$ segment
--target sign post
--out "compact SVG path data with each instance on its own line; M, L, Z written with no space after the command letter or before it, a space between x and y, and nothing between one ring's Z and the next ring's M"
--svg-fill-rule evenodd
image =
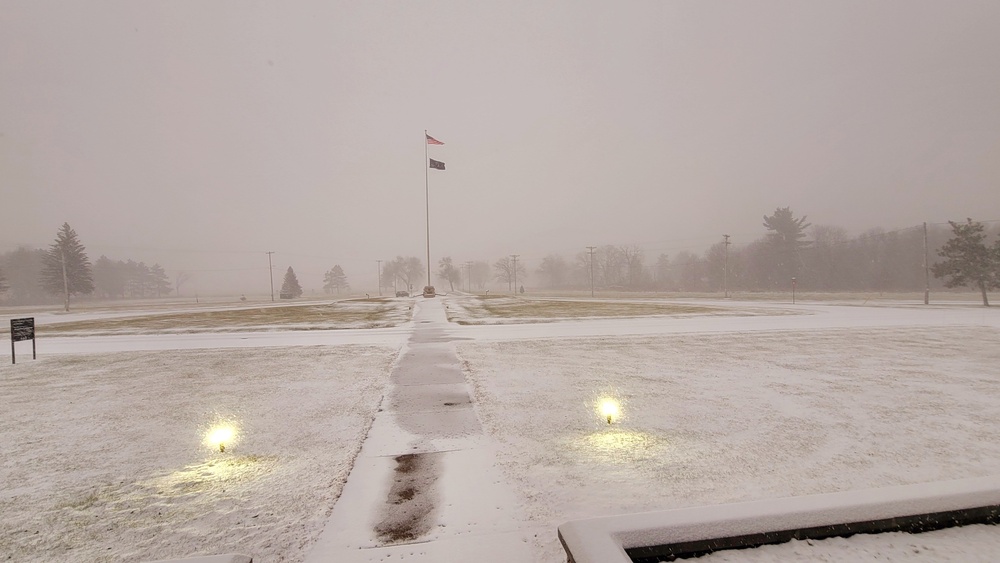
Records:
M34 318L22 318L20 319L11 319L11 337L12 359L12 364L16 364L15 349L15 342L27 340L32 340L32 358L36 359L35 333L34 326Z

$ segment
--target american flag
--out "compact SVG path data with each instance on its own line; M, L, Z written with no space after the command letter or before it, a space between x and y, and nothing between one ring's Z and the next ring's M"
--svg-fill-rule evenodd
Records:
M425 133L426 138L427 140L427 144L432 145L444 145L444 143L439 141L436 139Z

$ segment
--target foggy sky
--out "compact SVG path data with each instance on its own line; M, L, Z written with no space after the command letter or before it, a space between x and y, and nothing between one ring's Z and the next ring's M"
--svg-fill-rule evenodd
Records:
M458 262L521 254L531 272L548 251L571 257L588 245L639 244L653 260L660 252L701 251L728 233L739 246L763 235L762 216L787 205L815 225L839 225L854 233L873 227L897 228L952 219L1000 220L1000 3L992 1L682 2L408 2L254 1L69 2L0 0L0 252L23 244L46 247L65 220L77 230L92 260L102 255L161 263L170 272L192 270L203 285L242 279L236 290L267 292L267 250L274 250L276 279L291 264L306 290L322 286L322 272L341 263L353 287L374 290L375 260L410 254L424 259L424 130L447 144L429 148L432 158L446 162L447 171L430 171L432 262L448 254Z

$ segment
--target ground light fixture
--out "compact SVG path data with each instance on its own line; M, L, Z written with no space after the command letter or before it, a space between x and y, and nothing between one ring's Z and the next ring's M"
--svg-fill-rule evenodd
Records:
M604 397L598 401L598 411L601 417L606 420L609 425L621 417L621 408L619 403L616 399L609 397Z
M235 442L237 435L237 430L233 424L219 424L209 429L205 436L204 441L205 445L214 449L217 447L220 453L225 453L226 443L231 445Z

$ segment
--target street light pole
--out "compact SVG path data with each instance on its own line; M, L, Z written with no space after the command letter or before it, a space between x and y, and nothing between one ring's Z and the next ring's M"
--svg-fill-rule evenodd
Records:
M924 304L929 305L929 282L930 274L928 262L928 240L927 223L923 222L923 245L924 255L923 264L925 276Z
M724 297L727 298L729 297L728 288L728 248L731 243L729 242L730 235L724 234L725 255L724 266Z
M590 275L591 289L591 293L592 299L594 296L594 252L596 248L595 246L588 246L590 257Z
M513 289L515 296L517 293L517 276L516 278L517 270L517 258L520 256L515 254L516 255L511 255L513 259L513 277L514 285Z
M426 250L427 254L427 286L431 286L431 273L430 250L429 210L429 158L426 138L428 137L427 130L425 130L425 140L424 144L425 150L424 168L425 170L425 201L426 223L426 236L427 246Z
M273 287L273 268L271 259L271 255L275 252L271 251L267 251L266 253L268 256L269 266L270 288L271 301L274 302Z

